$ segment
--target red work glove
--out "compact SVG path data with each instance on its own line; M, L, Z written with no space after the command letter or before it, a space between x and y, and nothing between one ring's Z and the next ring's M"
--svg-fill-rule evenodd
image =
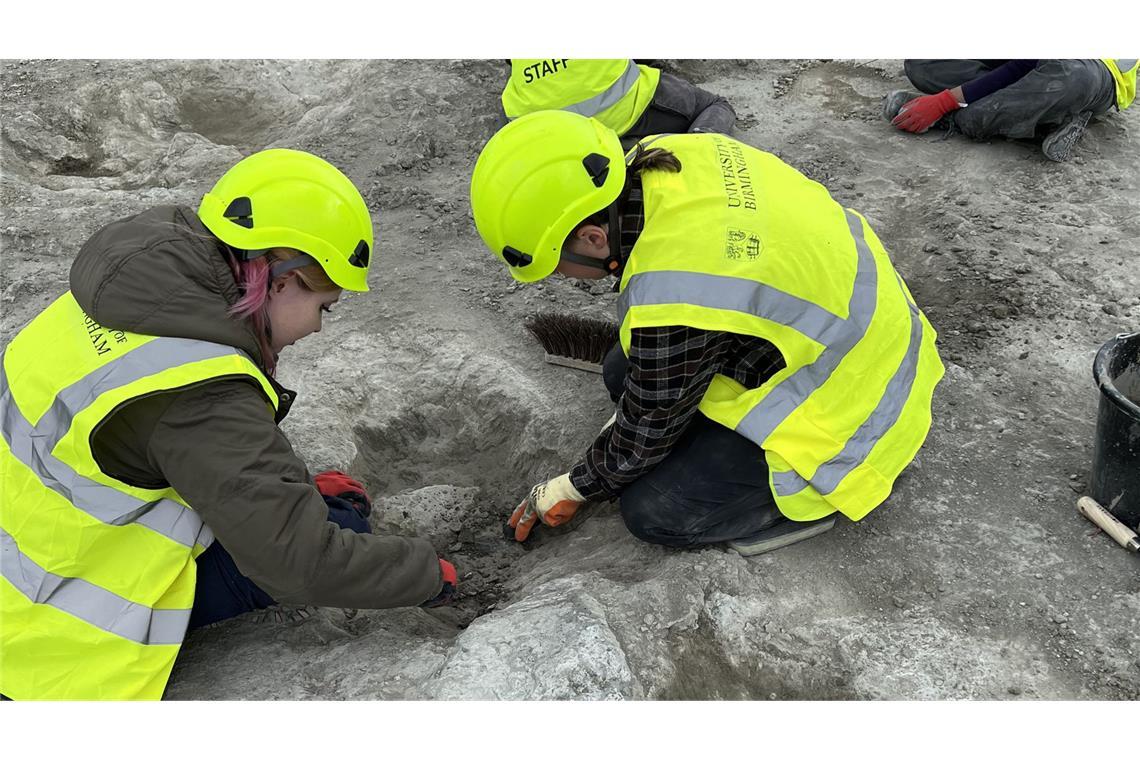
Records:
M927 131L938 119L962 107L948 89L934 95L926 95L911 100L903 105L891 123L901 129L913 133L922 133Z
M341 498L349 501L356 505L357 510L366 518L371 512L371 503L363 485L340 470L329 470L314 476L315 484L322 495Z
M457 588L457 573L455 567L449 562L439 557L439 562L443 584L441 591L436 596L420 605L421 607L430 608L436 607L448 604L453 601Z
M552 527L561 525L570 520L584 499L571 483L568 473L543 483L534 486L528 496L516 508L508 522L508 526L515 529L515 541L524 542L538 520Z

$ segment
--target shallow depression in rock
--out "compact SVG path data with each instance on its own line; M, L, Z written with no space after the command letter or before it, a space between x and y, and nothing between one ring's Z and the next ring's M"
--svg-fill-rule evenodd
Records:
M457 384L447 384L447 390L408 404L387 420L378 423L360 422L354 428L358 454L355 469L379 495L372 521L375 531L419 536L430 540L439 552L455 564L460 576L460 597L455 621L462 626L489 610L501 599L503 583L513 574L514 561L527 551L504 535L503 527L510 513L510 504L531 486L527 473L532 447L526 443L530 413L506 394L485 389L466 395Z

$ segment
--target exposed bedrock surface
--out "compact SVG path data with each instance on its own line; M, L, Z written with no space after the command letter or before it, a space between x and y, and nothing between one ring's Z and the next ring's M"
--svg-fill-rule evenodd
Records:
M1086 490L1097 398L1090 367L1098 345L1117 332L1140 329L1140 159L1137 115L1131 111L1094 121L1069 164L1047 163L1033 144L906 135L879 120L880 97L905 85L900 61L667 61L663 64L730 98L740 115L738 137L782 157L868 217L937 330L947 373L937 393L931 437L886 504L857 525L847 521L817 539L748 561L718 548L685 552L646 545L629 536L614 504L588 505L566 529L542 531L527 549L504 539L501 525L530 485L570 468L612 409L597 377L548 366L521 324L535 309L609 315L614 297L604 285L560 280L518 287L487 253L472 226L466 192L475 155L494 130L505 66L496 61L267 62L11 61L3 63L0 305L4 341L66 287L70 261L86 237L111 220L163 202L195 205L216 177L244 154L269 146L311 150L336 163L359 185L376 216L378 237L371 293L346 295L324 328L282 356L281 380L301 393L285 431L313 470L340 466L363 480L375 496L374 528L426 536L459 567L461 597L455 607L435 610L274 610L245 616L190 635L175 669L167 697L182 699L407 698L1061 698L1140 699L1140 565L1077 515L1073 501Z

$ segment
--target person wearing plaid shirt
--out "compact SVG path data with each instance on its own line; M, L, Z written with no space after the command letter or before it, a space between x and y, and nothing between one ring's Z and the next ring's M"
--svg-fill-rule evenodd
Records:
M759 531L780 518L769 488L762 450L750 441L703 416L696 408L716 373L724 374L747 387L757 387L785 365L782 356L771 343L761 338L678 326L633 329L628 361L619 344L609 352L603 365L603 378L617 408L614 422L599 435L582 460L571 470L570 481L585 499L596 500L620 496L621 514L632 534L644 540L679 547L723 542ZM621 257L627 259L642 230L644 215L639 177L633 175L620 211Z
M516 541L525 541L539 521L553 528L570 521L582 502L617 497L627 529L644 541L680 548L722 543L745 556L779 548L831 529L840 513L857 521L881 504L930 431L932 392L944 373L935 345L936 335L865 219L835 202L824 188L773 156L719 134L648 136L626 155L615 132L589 117L563 111L541 111L520 117L492 136L476 162L471 181L472 214L481 238L519 282L536 282L554 273L580 279L619 278L621 339L603 361L603 379L617 407L614 417L571 470L534 486L507 520Z
M679 548L725 543L744 555L759 554L820 533L834 524L834 518L805 523L792 522L781 514L772 495L763 449L739 434L704 416L697 407L717 373L754 389L785 367L784 357L772 343L759 337L677 326L632 329L628 358L617 343L603 361L603 380L617 408L612 421L600 433L582 459L561 479L538 485L511 516L516 539L525 540L538 518L526 519L527 508L542 498L555 503L542 520L553 526L570 519L580 501L619 498L620 513L629 531L643 541ZM628 259L644 228L644 207L639 173L630 172L611 219L618 231L616 261ZM570 500L558 501L557 482L566 490ZM608 223L601 213L585 222ZM606 270L620 280L621 268ZM564 251L561 258L575 260ZM594 276L588 270L578 276Z

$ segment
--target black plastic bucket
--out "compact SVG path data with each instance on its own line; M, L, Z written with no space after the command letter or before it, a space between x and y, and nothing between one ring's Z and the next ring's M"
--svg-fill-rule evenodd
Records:
M1104 344L1094 360L1093 374L1101 393L1096 430L1091 482L1091 496L1126 525L1135 529L1140 521L1140 331L1129 335L1121 334Z

